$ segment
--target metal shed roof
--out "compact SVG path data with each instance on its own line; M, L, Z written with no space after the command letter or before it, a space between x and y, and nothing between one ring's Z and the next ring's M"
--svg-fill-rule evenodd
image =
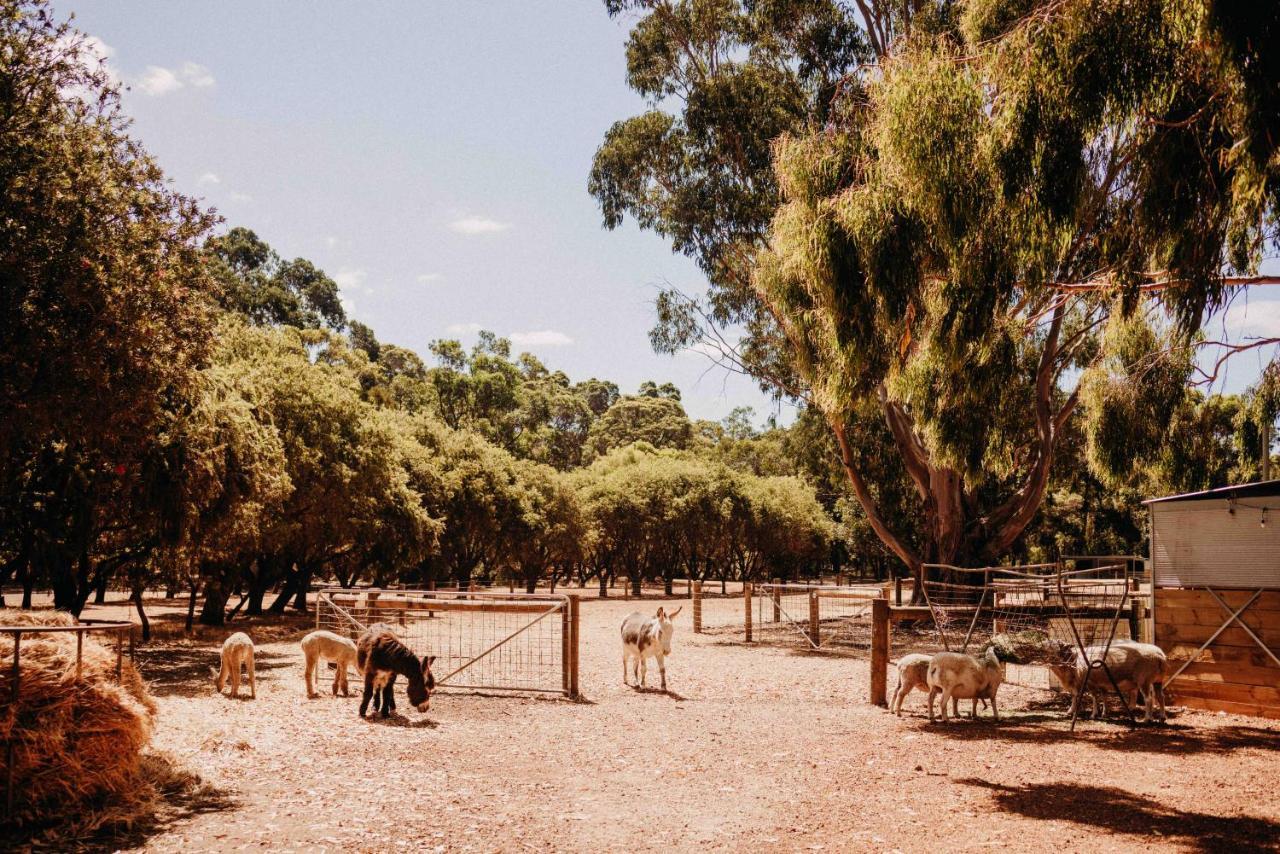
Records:
M1149 499L1143 502L1147 505L1170 502L1208 500L1239 499L1280 496L1280 478L1272 480L1224 487L1198 492Z

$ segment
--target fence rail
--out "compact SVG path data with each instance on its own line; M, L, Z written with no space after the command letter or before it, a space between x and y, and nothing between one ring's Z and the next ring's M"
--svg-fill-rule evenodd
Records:
M386 624L418 655L436 655L437 685L442 689L485 690L563 694L571 698L579 697L579 597L573 595L517 594L493 592L356 589L323 589L317 598L316 625L354 639L377 622Z

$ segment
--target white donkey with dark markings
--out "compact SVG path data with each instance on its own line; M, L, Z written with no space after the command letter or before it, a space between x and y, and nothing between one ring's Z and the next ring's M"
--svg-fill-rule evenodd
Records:
M671 644L674 628L673 620L681 611L682 607L668 614L659 606L655 617L647 618L640 612L634 612L626 617L621 627L621 634L623 646L623 666L624 684L631 684L628 680L628 664L635 658L634 673L636 687L644 687L647 672L646 659L651 657L656 659L661 675L661 689L667 691L665 672L665 657L671 655Z

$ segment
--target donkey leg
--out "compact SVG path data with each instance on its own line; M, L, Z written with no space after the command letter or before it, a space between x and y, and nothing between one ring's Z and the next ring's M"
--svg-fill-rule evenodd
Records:
M363 718L366 714L369 705L374 695L374 679L372 669L370 669L365 673L362 699L359 710L359 716ZM377 708L375 704L375 712Z

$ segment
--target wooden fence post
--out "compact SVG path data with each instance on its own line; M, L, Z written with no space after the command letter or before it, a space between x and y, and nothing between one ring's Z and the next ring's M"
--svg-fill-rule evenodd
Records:
M902 606L902 578L898 576L894 578L894 604L898 606Z
M887 671L889 660L890 616L888 599L879 598L872 600L872 633L870 675L870 703L883 707L887 706Z
M820 599L818 590L811 590L809 594L809 631L811 643L815 647L821 646L820 627Z
M778 623L781 619L781 611L780 602L781 594L780 590L781 586L781 579L775 577L771 589L771 598L773 607L772 612L772 623Z
M752 642L753 629L752 620L752 586L751 582L743 582L743 596L745 616L744 617L745 641L748 643Z
M572 638L571 617L571 600L566 600L561 610L561 628L562 642L561 646L562 666L562 689L566 696L571 696L571 684L570 673L572 656L570 650Z
M580 626L580 596L576 594L570 594L569 599L571 641L570 650L569 697L576 700L580 697L579 680Z
M692 609L693 631L696 634L702 633L702 581L692 581Z

